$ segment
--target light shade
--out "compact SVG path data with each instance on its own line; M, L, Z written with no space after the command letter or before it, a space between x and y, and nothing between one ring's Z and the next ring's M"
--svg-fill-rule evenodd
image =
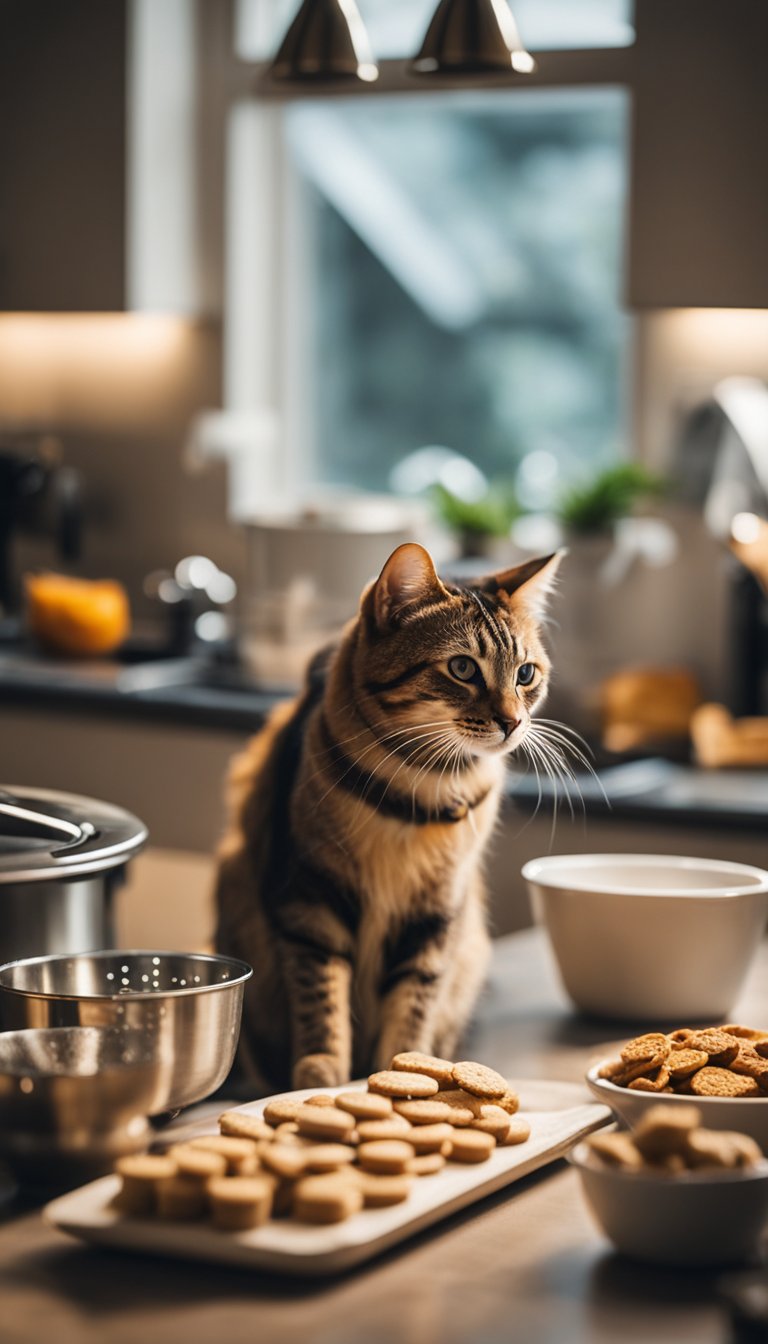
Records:
M533 59L522 43L515 20L506 0L440 0L429 26L420 50L411 65L413 73L428 74L532 73L536 67Z
M365 28L354 0L305 0L284 37L270 70L273 78L296 82L347 79L358 79L371 83L378 77L378 68L373 58Z

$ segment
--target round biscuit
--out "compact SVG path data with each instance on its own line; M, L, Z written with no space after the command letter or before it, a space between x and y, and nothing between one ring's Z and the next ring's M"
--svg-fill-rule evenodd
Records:
M472 1096L461 1089L440 1091L440 1102L445 1104L451 1108L450 1123L455 1126L463 1127L471 1124L472 1120L478 1117L482 1103L477 1097Z
M446 1158L438 1151L429 1151L415 1156L409 1163L408 1170L411 1174L421 1177L435 1174L446 1166Z
M334 1107L314 1106L305 1103L297 1111L296 1122L300 1134L308 1137L342 1141L349 1138L355 1127L354 1117L348 1113Z
M410 1193L413 1183L411 1175L405 1172L395 1174L379 1175L364 1171L360 1173L359 1188L362 1194L365 1207L373 1208L390 1206L405 1201Z
M446 1123L437 1123L432 1125L414 1126L406 1141L413 1146L417 1156L432 1152L442 1152L444 1144L452 1142L454 1135L454 1127Z
M356 1156L355 1149L348 1144L328 1142L308 1146L302 1150L305 1168L308 1173L318 1174L335 1171L354 1162Z
M452 1141L451 1149L448 1155L450 1160L465 1163L477 1163L487 1160L497 1146L492 1135L473 1129L466 1128L457 1130Z
M293 1193L293 1214L300 1221L316 1224L329 1224L341 1222L363 1208L363 1194L357 1184L340 1175L330 1174L304 1177L296 1183Z
M397 1114L406 1119L414 1126L427 1125L444 1122L452 1123L453 1109L450 1104L442 1100L439 1093L435 1098L394 1101L394 1109Z
M632 1039L621 1050L621 1060L629 1066L643 1061L655 1059L660 1056L662 1061L668 1056L672 1044L664 1034L657 1032L651 1032Z
M273 1204L274 1186L270 1178L257 1177L238 1177L216 1178L208 1183L207 1194L213 1225L221 1230L236 1231L249 1229L262 1225L268 1220Z
M438 1092L438 1083L436 1079L423 1074L402 1071L384 1070L372 1074L368 1079L368 1089L372 1092L398 1098L427 1098Z
M499 1145L504 1141L508 1133L512 1117L500 1107L489 1102L481 1107L480 1116L474 1119L470 1127L492 1135Z
M282 1179L289 1180L294 1180L303 1174L306 1169L306 1154L308 1149L300 1146L283 1144L276 1140L265 1149L261 1159L263 1167Z
M471 1061L461 1061L453 1065L452 1075L457 1085L474 1096L490 1100L504 1096L509 1090L507 1080L494 1070L484 1065Z
M524 1117L517 1115L510 1118L509 1128L507 1134L501 1142L500 1146L510 1146L519 1144L529 1140L531 1133L531 1128L530 1124Z
M383 1120L391 1116L393 1107L391 1099L381 1094L366 1092L350 1092L337 1095L335 1099L335 1106L352 1115L359 1120Z
M241 1112L236 1108L223 1113L219 1118L219 1126L221 1134L234 1137L249 1138L253 1140L268 1141L273 1137L274 1129L262 1117Z
M267 1102L264 1108L263 1117L266 1122L273 1127L283 1122L295 1120L298 1111L301 1103L285 1099L277 1098Z
M440 1084L452 1085L453 1075L453 1065L452 1061L414 1051L400 1053L394 1056L389 1068L396 1071L417 1072L433 1078Z
M374 1140L401 1140L405 1139L409 1141L413 1128L407 1120L400 1116L394 1114L383 1120L359 1121L357 1132L361 1143Z
M725 1068L706 1066L693 1075L689 1082L691 1093L696 1096L749 1097L760 1096L760 1089L756 1079L740 1074L736 1074Z
M409 1160L415 1156L415 1150L411 1144L401 1140L382 1140L361 1143L357 1151L358 1160L362 1170L378 1174L394 1174L406 1171Z

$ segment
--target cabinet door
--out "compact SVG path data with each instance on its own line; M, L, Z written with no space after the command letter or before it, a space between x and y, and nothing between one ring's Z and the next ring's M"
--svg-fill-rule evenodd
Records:
M628 300L633 307L768 307L768 158L765 147L768 124L768 3L764 0L637 0L630 220Z
M125 304L126 136L126 0L0 0L0 309L6 311L119 311Z

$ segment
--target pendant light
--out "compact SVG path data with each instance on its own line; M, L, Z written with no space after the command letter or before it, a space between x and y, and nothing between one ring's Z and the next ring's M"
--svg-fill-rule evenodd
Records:
M506 73L530 74L537 68L535 62L523 44L513 15L506 0L440 0L428 28L420 50L411 65L412 71L420 75Z
M357 79L367 82L376 81L379 71L372 54L366 30L354 0L305 0L285 35L270 69L271 76L276 79L299 82Z

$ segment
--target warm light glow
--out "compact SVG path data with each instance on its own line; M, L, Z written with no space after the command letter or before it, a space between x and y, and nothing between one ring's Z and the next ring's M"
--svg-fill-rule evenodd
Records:
M45 361L50 360L78 363L85 358L101 362L115 357L126 358L161 357L179 348L190 325L188 321L171 315L138 313L78 314L35 314L13 313L0 315L0 359Z
M758 540L764 525L757 515L745 511L734 516L731 525L731 534L734 540L743 544L750 544Z
M0 420L9 426L14 423L55 424L60 427L84 422L113 425L118 416L126 425L157 414L168 397L173 397L185 376L201 340L200 325L174 316L153 314L16 314L0 315Z

